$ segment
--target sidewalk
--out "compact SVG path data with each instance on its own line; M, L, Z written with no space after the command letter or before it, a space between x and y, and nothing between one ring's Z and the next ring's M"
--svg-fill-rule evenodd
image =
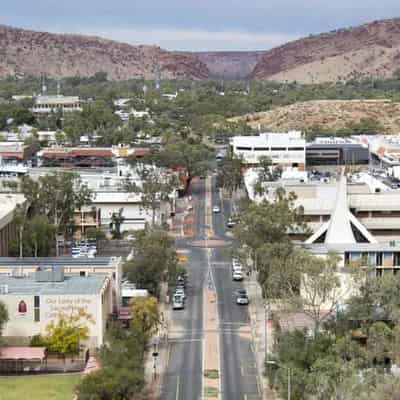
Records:
M248 279L245 280L244 285L246 287L249 297L249 311L254 352L256 360L259 381L262 389L263 398L271 400L275 398L274 392L269 387L267 378L264 376L266 348L268 353L272 353L273 343L273 325L271 320L267 320L266 306L263 298L262 297L262 290L256 279L255 274L251 274Z
M161 394L163 378L168 366L168 326L170 309L169 304L166 303L167 285L163 284L161 288L159 309L161 317L161 323L157 335L157 342L156 351L159 353L155 360L153 354L153 346L149 343L149 349L145 355L144 376L146 383L146 388L150 396L150 399L159 399Z

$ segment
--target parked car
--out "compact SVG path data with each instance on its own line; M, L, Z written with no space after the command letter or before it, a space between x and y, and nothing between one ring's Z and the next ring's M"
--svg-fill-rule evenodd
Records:
M184 309L184 301L183 297L178 295L174 295L173 299L172 308L175 310L179 310Z
M247 290L243 288L241 288L236 291L236 296L245 295L247 296Z
M175 291L174 295L177 295L182 297L184 301L186 298L185 292L183 288L176 288Z
M238 294L236 300L236 304L241 305L247 305L249 304L249 300L247 294Z
M213 208L213 212L216 213L220 213L220 211L221 211L219 206L218 205L214 205Z
M234 270L232 274L232 277L234 281L242 281L243 279L243 273L241 272L242 271Z
M227 223L226 223L228 228L233 228L235 225L236 224L234 220L230 217L229 217L227 221Z

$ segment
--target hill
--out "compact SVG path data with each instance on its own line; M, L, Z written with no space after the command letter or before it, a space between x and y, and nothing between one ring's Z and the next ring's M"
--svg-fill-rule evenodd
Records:
M39 76L43 74L51 77L84 76L91 76L98 72L107 72L109 79L120 80L143 77L147 79L153 79L158 65L162 78L172 78L203 79L208 78L209 73L208 69L196 56L189 54L180 54L166 51L154 46L134 46L97 37L67 34L57 34L27 30L0 25L0 77L5 77L9 75L28 75Z
M274 109L269 111L256 113L231 119L234 121L244 120L254 129L283 131L287 131L292 129L305 130L311 129L319 127L325 131L335 131L346 128L353 124L357 124L363 119L378 121L386 133L400 133L400 103L383 100L319 100L317 101L308 101Z
M258 61L259 61L265 52L259 51L217 51L213 52L200 52L194 53L202 63L206 65L210 73L210 78L219 79L227 79L234 80L247 79L250 75Z
M351 28L337 30L297 40L267 51L256 65L251 74L252 79L266 79L280 81L296 81L302 83L314 83L344 81L354 78L359 79L365 77L387 78L392 76L399 69L400 53L400 18L381 20Z

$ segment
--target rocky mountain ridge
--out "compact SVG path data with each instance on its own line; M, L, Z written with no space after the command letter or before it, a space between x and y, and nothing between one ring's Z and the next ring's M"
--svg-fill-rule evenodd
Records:
M52 77L83 76L91 76L98 72L106 72L109 78L115 80L121 80L137 78L153 79L158 68L162 78L206 79L209 75L208 68L194 55L170 52L154 46L136 46L96 37L71 34L58 34L21 29L0 25L0 77L15 75L21 76L26 75L39 76L43 74Z

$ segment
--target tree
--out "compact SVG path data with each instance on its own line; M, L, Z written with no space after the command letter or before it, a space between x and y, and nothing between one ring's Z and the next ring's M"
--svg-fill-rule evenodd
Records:
M141 202L144 209L151 211L152 225L155 225L156 213L159 208L162 201L168 201L173 192L178 186L178 181L175 175L167 173L151 165L137 164L135 169L140 179L140 183L138 184L130 179L130 177L126 180L125 189L130 192L140 193L141 197Z
M152 164L161 167L174 169L179 168L185 168L187 172L189 183L195 175L204 175L208 169L208 164L211 159L212 151L204 144L191 138L184 139L180 138L169 141L165 144L162 150L149 155L142 160L143 163ZM135 164L137 161L133 159L129 159L131 163Z
M32 241L33 253L34 257L43 256L48 256L50 251L51 245L51 239L54 234L54 227L49 222L47 217L43 215L35 215L28 223L28 235L27 242Z
M217 177L217 182L218 186L224 188L230 195L238 189L241 185L243 181L242 171L243 167L243 160L240 158L233 155L223 158L222 162L219 169L219 173Z
M276 200L271 202L264 200L259 204L251 202L244 207L242 211L240 221L234 228L234 236L244 248L249 250L256 268L259 262L258 250L262 248L267 243L290 243L289 233L298 232L307 232L306 224L302 221L303 211L301 207L295 207L294 202L295 196L292 192L287 195L283 192L279 191L276 196Z
M144 377L144 353L146 340L143 336L142 330L137 330L132 326L128 329L124 329L119 325L114 323L110 325L107 340L107 344L102 347L99 352L102 368L94 373L86 375L77 386L78 400L144 400L148 397L143 394L143 390L145 382Z
M56 245L56 254L58 257L58 246L57 235L62 234L65 238L68 234L72 234L74 221L74 212L83 206L90 203L92 194L86 185L82 185L81 181L77 175L69 173L56 173L48 175L42 176L36 181L29 177L23 177L21 181L21 191L25 196L28 205L29 205L28 215L31 219L36 215L46 216L53 226Z
M177 259L174 239L165 231L156 226L135 233L136 240L134 241L132 250L134 258L124 264L124 271L130 281L136 283L138 287L146 288L154 295L158 294L159 284L163 281L172 282L176 280L177 274Z
M7 308L5 304L1 301L0 302L0 336L1 336L4 325L8 322L9 318L9 316Z
M49 350L60 354L64 357L64 361L67 356L78 355L81 350L81 342L88 339L89 331L89 323L95 324L91 315L87 313L81 308L77 308L69 314L62 312L59 313L56 321L51 321L46 327L46 335L45 339L48 345Z
M338 256L329 253L326 259L322 259L312 255L308 255L303 258L303 263L300 268L300 294L297 287L292 290L288 289L288 295L286 299L287 304L295 310L302 312L309 316L313 320L314 326L314 336L319 333L322 322L328 319L337 309L341 300L341 284L337 272Z
M132 316L131 323L135 330L141 332L146 339L150 339L151 335L157 331L158 326L160 322L160 318L157 299L154 297L137 297L132 299L130 305Z
M103 230L99 228L91 227L90 227L86 230L85 231L85 237L89 239L94 239L97 241L103 240L107 237L106 236Z
M121 239L122 237L121 226L123 222L125 219L123 215L123 208L120 208L118 212L113 212L111 216L110 228L111 234L112 232L113 239Z
M266 192L264 186L265 182L270 182L278 180L282 174L282 166L278 165L274 167L271 158L265 156L259 157L259 164L257 169L258 177L254 185L254 192L261 196Z

